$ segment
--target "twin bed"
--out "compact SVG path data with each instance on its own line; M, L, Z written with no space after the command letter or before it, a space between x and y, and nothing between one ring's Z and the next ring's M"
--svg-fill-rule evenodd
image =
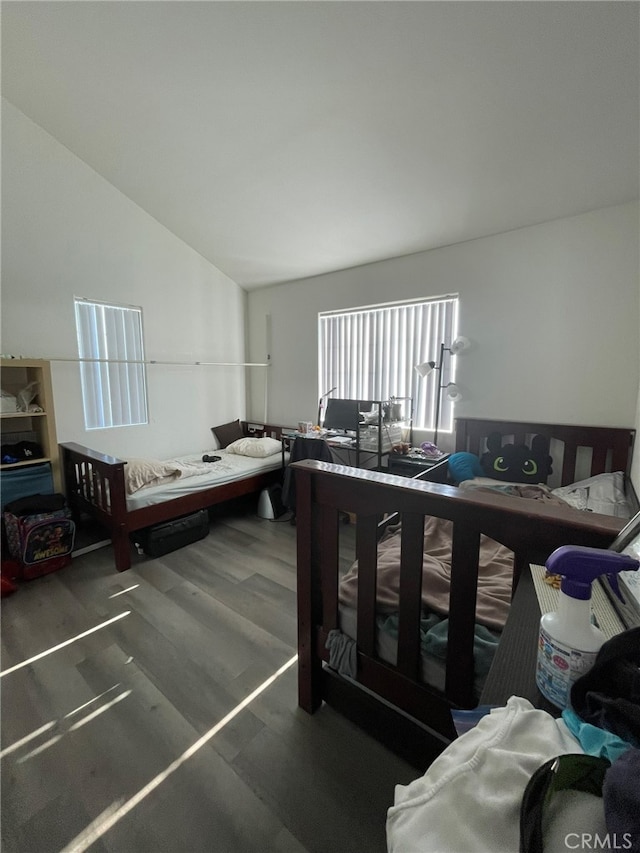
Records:
M427 471L429 482L312 461L295 463L297 486L299 677L299 705L312 714L325 700L423 770L456 736L450 710L474 707L478 702L479 670L490 664L490 647L508 614L510 596L522 571L531 563L542 563L555 548L568 543L607 548L626 522L625 515L638 509L632 490L626 496L627 514L613 501L610 515L577 509L560 497L569 484L587 480L575 493L583 497L596 476L608 472L620 483L629 472L634 430L458 419L456 424L457 450L480 455L490 434L497 431L517 444L539 434L549 439L555 477L548 488L523 488L528 497L513 497L521 490L495 480L496 489L448 486L447 462ZM356 517L356 563L345 571L340 520L345 512ZM489 660L481 661L483 650L489 652Z
M283 467L286 461L281 444L281 428L269 425L254 425L242 421L237 427L249 444L259 438L264 444L255 452L260 455L245 455L233 451L233 446L244 439L238 438L225 448L216 448L205 453L162 462L150 460L124 460L100 453L75 443L60 443L61 459L67 502L76 516L86 515L98 522L107 532L113 545L115 564L118 571L126 571L131 565L132 536L137 531L168 521L247 495L258 493L263 489L282 481ZM203 455L211 456L212 462L203 462Z

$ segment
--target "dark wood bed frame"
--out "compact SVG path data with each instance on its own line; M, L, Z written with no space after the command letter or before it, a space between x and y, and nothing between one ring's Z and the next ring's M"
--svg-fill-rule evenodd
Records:
M75 443L60 443L60 447L64 489L69 506L76 517L87 514L107 530L114 549L115 564L118 571L124 571L131 567L131 547L130 534L141 529L240 497L259 492L266 487L282 480L283 468L257 474L240 480L219 485L154 505L132 510L127 509L124 472L125 461L90 449ZM245 434L253 436L265 435L281 440L283 427L241 422Z
M514 551L514 589L521 570L531 562L543 563L555 548L567 543L607 548L626 522L621 519L498 494L474 493L446 485L446 462L413 479L314 461L295 462L297 490L297 536L299 675L299 706L313 714L325 700L422 770L455 738L450 709L474 707L473 637L480 536L482 532ZM420 633L423 532L425 514L453 521L452 563L445 687L442 692L420 681ZM575 481L575 463L579 447L592 448L591 475L613 470L630 471L634 431L629 429L578 427L469 419L456 420L458 448L478 453L481 440L494 430L517 436L540 433L562 441L562 485ZM357 685L328 668L329 654L325 646L329 631L338 628L338 598L340 563L340 519L345 512L356 516L356 554L359 564L357 619ZM396 666L384 662L376 655L376 558L381 518L399 512L402 522L398 650Z

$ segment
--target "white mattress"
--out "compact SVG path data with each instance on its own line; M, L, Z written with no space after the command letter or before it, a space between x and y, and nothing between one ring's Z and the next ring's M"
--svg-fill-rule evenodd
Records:
M130 511L153 505L184 496L215 486L240 480L256 474L278 469L282 467L282 456L280 452L265 458L255 458L229 453L222 449L204 451L199 454L180 457L172 460L187 465L197 463L202 467L202 455L221 456L219 461L206 464L207 472L182 477L167 483L145 487L127 497L127 507ZM285 464L289 455L285 454Z

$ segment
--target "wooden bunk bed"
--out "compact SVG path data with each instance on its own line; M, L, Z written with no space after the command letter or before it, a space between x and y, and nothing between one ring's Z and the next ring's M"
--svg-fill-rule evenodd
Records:
M132 509L128 509L124 472L126 461L93 450L75 443L61 443L60 447L62 472L66 497L72 511L77 517L88 516L105 528L112 542L117 571L124 571L131 567L131 535L136 531L241 497L256 493L271 485L283 481L284 452L280 458L282 465L276 469L262 472L148 506ZM267 436L281 440L283 427L269 425L257 425L241 422L244 434L252 437Z
M474 707L474 627L481 533L506 546L514 555L513 587L522 569L531 562L543 563L555 548L567 543L607 548L625 523L623 519L516 497L461 489L446 484L446 462L425 474L435 483L313 461L294 463L297 481L299 690L299 706L313 714L325 700L422 770L455 736L450 709ZM494 430L520 438L544 433L554 443L554 465L561 474L559 486L575 482L577 460L589 457L587 476L617 470L629 474L634 430L457 419L458 449L480 453L483 439ZM421 680L420 622L425 515L452 521L451 568L446 664L443 689L437 689ZM327 641L341 626L340 583L340 517L346 512L356 516L357 600L357 676L347 679L328 666ZM381 519L393 513L402 520L397 647L395 663L381 658L378 652L376 575Z

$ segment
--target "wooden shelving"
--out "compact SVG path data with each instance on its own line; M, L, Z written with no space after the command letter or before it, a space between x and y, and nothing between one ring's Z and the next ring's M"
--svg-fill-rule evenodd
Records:
M6 412L0 414L0 427L2 444L13 443L16 437L33 441L42 447L43 455L12 463L0 463L0 470L21 468L47 462L51 464L54 486L57 491L61 491L61 483L50 367L49 361L36 359L2 359L0 363L0 386L2 390L17 397L20 391L33 382L38 383L35 387L36 395L31 404L38 407L43 411L30 411Z

